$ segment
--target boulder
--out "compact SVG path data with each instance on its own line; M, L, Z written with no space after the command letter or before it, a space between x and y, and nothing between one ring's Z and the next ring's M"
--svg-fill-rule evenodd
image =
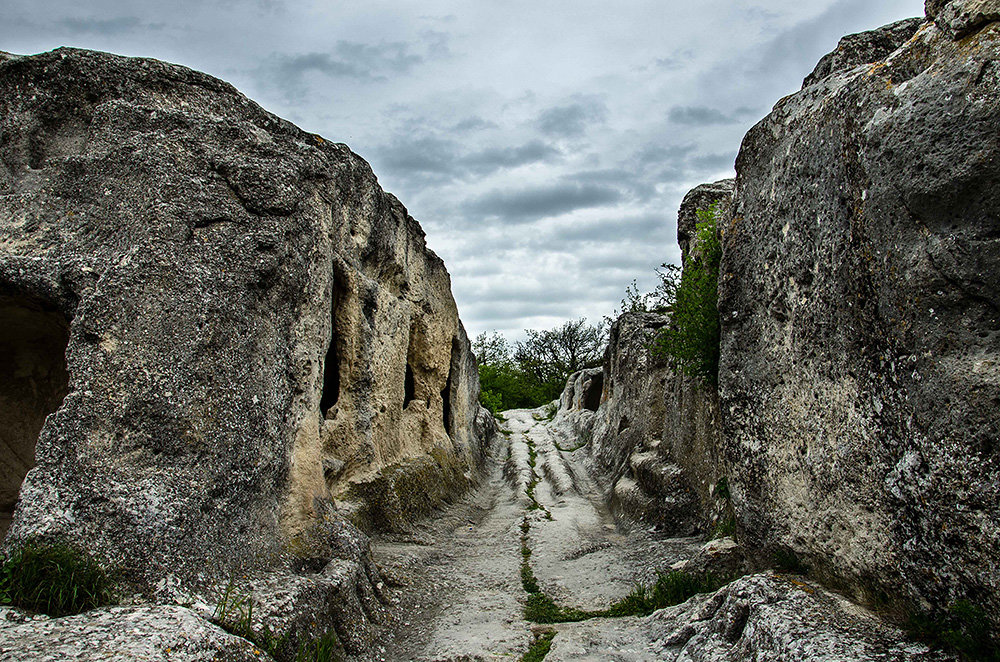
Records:
M0 499L11 528L5 544L30 537L61 538L90 549L140 595L216 589L233 573L315 572L335 559L369 567L368 540L349 523L374 528L403 527L429 503L452 496L476 478L493 427L477 403L478 375L443 262L427 247L421 227L395 198L382 190L368 164L348 149L269 114L229 85L210 76L163 62L71 49L37 55L0 57L0 357ZM444 478L449 480L430 497L398 503L391 519L370 504L405 483L418 491Z
M190 609L174 605L114 607L95 610L80 615L56 618L28 614L15 609L0 606L0 659L21 662L60 662L64 660L76 660L82 662L133 662L137 660L154 660L166 662L201 662L205 660L224 660L228 662L272 662L273 658L247 639L232 635L206 620Z
M656 661L699 662L736 662L766 659L775 662L821 661L826 662L866 662L872 660L907 662L957 659L908 640L903 632L817 585L797 577L768 573L740 578L716 592L696 595L683 604L663 609L643 618L596 619L583 623L559 627L546 660L550 662L577 661L651 662Z
M840 40L836 49L823 57L810 74L804 79L803 88L811 85L834 73L844 73L856 67L881 61L911 38L924 22L922 18L910 18L893 23L878 29L845 36Z
M766 563L777 553L795 555L819 577L859 600L915 611L942 610L963 600L984 610L995 627L1000 624L1000 415L1000 26L989 10L995 2L927 2L930 19L897 49L866 66L834 66L798 93L784 99L746 135L739 154L733 218L724 235L719 300L722 329L720 389L724 449L740 541ZM978 32L958 32L950 16L969 16Z

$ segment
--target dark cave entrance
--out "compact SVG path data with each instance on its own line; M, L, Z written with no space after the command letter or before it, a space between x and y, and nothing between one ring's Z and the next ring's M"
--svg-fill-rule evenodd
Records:
M406 365L404 381L404 395L403 408L405 409L415 397L415 380L413 371L408 361Z
M324 362L324 369L323 382L320 405L320 410L325 419L330 410L337 404L340 394L344 335L338 321L340 312L347 295L347 280L340 273L335 271L331 302L331 334L330 341Z
M461 359L461 347L458 338L453 338L452 342L449 371L445 386L441 393L442 399L444 429L449 436L454 436L454 432L452 428L453 416L452 406L453 398L453 394L455 387L454 376L460 368L459 363Z
M32 298L15 296L0 296L0 538L6 536L24 477L35 464L35 446L46 417L59 407L68 391L68 375L65 355L69 336L69 323L64 315Z
M584 400L583 404L585 409L596 412L600 406L603 389L603 373L599 373L592 376L584 386Z

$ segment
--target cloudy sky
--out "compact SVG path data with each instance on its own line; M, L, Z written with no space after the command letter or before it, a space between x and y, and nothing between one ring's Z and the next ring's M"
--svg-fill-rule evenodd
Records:
M370 0L366 2L273 0L3 0L0 49L25 55L66 45L162 59L190 66L228 80L269 110L331 140L345 142L371 163L384 188L396 194L425 228L431 248L443 257L452 276L454 292L470 335L496 329L516 338L524 328L546 328L581 315L595 321L614 310L633 278L646 290L655 284L654 267L679 258L675 237L676 210L684 193L696 184L728 177L743 135L779 98L796 90L821 56L835 46L840 36L922 13L923 0L604 0L465 0Z

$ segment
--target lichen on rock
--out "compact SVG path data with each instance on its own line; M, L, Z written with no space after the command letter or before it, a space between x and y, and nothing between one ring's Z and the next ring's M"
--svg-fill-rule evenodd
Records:
M0 385L0 404L19 453L1 458L6 516L18 497L6 544L32 537L80 542L116 570L123 591L169 602L191 592L209 596L234 573L248 575L263 600L269 572L318 577L323 567L351 563L364 570L342 584L363 597L378 581L365 536L348 522L357 485L378 483L388 471L397 482L428 461L453 476L433 497L447 499L476 479L493 427L478 405L478 375L443 262L426 246L423 230L394 197L382 191L368 164L343 145L327 141L266 112L223 81L165 62L60 48L48 54L0 57L0 340L0 351L17 359L22 382ZM41 332L42 343L8 331L23 323ZM404 520L420 513L405 507L398 515Z

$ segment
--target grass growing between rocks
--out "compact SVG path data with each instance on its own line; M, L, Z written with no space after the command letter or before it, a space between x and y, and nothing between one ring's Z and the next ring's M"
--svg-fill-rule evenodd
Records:
M254 627L252 594L239 591L234 579L230 579L223 591L213 615L212 620L229 633L247 640L279 662L338 662L344 659L343 648L335 631L331 630L316 638L309 640L292 639L290 632L279 636L266 626Z
M906 626L911 636L933 647L948 649L958 653L963 660L993 662L1000 662L1000 642L991 637L989 620L984 610L968 601L960 600L949 606L947 614L942 617L923 614L911 615Z
M650 587L639 585L630 594L599 613L603 616L611 617L647 615L659 609L680 604L697 594L716 591L727 583L710 574L696 575L678 571L659 574L656 582Z
M77 614L112 603L111 582L102 567L89 555L63 542L45 543L35 540L28 540L15 548L0 569L0 604L6 604L55 617Z
M540 588L530 563L531 551L528 538L530 523L526 515L521 522L521 578L522 586L528 595L524 611L525 620L545 624L576 622L598 617L617 617L647 615L659 609L680 604L697 594L715 591L728 583L709 574L702 576L676 571L661 573L655 583L648 587L639 585L628 595L605 609L593 611L560 606Z
M545 657L551 648L552 642L556 633L553 631L547 631L538 635L528 650L521 658L521 662L541 662Z
M529 456L528 463L531 473L531 478L525 488L525 493L530 502L527 510L542 510L545 514L547 519L552 520L553 518L551 512L541 504L540 504L535 496L535 490L541 479L536 472L537 460L537 451L534 442L529 437L525 436L525 440Z

